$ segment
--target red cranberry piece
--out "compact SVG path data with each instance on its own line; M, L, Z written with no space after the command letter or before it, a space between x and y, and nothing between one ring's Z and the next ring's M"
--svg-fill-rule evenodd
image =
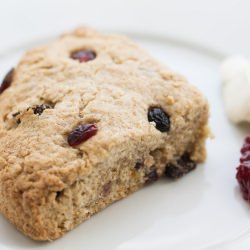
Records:
M250 136L247 136L245 139L245 141L246 143L250 144Z
M250 160L250 151L245 151L242 155L240 159L240 163L249 162Z
M91 123L87 123L79 126L71 132L70 133L68 136L68 144L71 146L76 146L84 142L93 136L97 134L98 129L96 125Z
M242 156L240 159L241 164L240 165L237 169L236 178L240 186L243 196L243 198L249 202L250 202L250 137L246 137L245 142L241 150Z
M95 59L96 57L96 53L94 51L90 50L82 50L74 52L71 54L71 58L75 60L77 60L82 63L83 62L87 62Z
M244 164L246 163L242 164L237 168L237 171L236 178L240 186L244 199L250 202L250 168L249 164Z
M0 87L0 94L4 92L11 84L13 79L14 73L14 68L12 68L6 75L4 78L2 83Z
M154 121L156 125L156 129L157 129L162 132L168 132L170 129L170 118L168 114L164 112L161 108L155 107L151 107L148 112L148 121L150 122Z
M241 149L241 153L244 154L246 152L250 151L250 144L246 142L245 142L242 148Z

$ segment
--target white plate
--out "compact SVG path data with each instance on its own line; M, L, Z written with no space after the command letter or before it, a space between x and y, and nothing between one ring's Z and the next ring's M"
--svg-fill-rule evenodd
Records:
M225 249L246 249L250 234L249 206L241 197L235 178L235 169L238 163L239 153L243 138L248 132L246 128L235 127L229 123L224 114L220 94L219 67L221 56L217 53L177 41L170 40L163 37L155 37L144 35L132 34L133 38L160 60L174 70L182 73L207 96L210 104L211 115L210 124L216 138L207 142L208 156L206 163L180 180L172 182L164 179L155 184L145 188L116 203L93 217L60 239L50 243L37 243L20 234L5 218L0 217L0 250L14 250L34 248L51 250L56 249L86 249L91 250L95 249L110 250L145 250L150 249L161 250L165 249L172 250ZM16 64L22 53L26 50L27 45L5 53L0 59L1 78L10 67ZM240 248L238 244L243 244Z

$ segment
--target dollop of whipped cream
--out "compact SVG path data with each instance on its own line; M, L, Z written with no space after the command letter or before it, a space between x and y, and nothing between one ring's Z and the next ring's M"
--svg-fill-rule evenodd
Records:
M227 59L222 63L221 68L222 92L225 108L226 113L228 117L231 121L236 123L245 122L250 122L250 61L243 57L238 56L234 56Z

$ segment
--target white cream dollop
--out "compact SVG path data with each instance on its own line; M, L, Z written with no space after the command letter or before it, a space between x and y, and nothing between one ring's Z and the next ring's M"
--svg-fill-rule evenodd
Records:
M245 122L250 122L250 61L243 57L235 56L236 57L231 57L225 60L222 64L221 68L222 88L222 92L225 108L226 113L230 120L236 123Z

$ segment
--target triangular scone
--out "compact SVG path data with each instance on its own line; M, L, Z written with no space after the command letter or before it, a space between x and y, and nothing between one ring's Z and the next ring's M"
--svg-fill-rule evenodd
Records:
M150 183L163 175L175 178L180 176L194 168L197 162L202 162L205 158L204 144L207 134L208 106L206 100L197 89L187 83L186 80L167 69L126 37L115 35L104 35L86 28L81 28L73 32L65 35L54 42L29 51L14 70L9 73L3 82L0 98L0 211L25 234L36 240L54 240L105 207L135 191L145 184Z

